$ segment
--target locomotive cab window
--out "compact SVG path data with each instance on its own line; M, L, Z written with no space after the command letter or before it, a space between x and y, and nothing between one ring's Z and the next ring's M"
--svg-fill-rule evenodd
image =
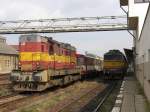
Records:
M116 56L110 55L105 55L104 58L106 60L122 60L122 56L120 55L114 55Z
M50 45L49 48L49 54L52 55L54 54L54 50L53 45Z
M44 45L42 45L41 48L42 52L44 52Z
M61 52L61 47L59 43L58 46L58 55L61 56L62 55Z

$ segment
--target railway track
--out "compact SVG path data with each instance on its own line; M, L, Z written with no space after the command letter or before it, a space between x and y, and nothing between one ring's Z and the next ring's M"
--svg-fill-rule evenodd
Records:
M8 80L10 75L10 73L3 73L5 74L0 74L0 81L4 80Z
M18 108L18 106L27 101L27 99L33 98L37 95L33 95L29 94L31 95L27 94L19 94L15 93L17 94L13 94L3 97L0 98L0 112L9 112L17 108Z
M105 94L101 95L104 97L102 98L101 99L98 103L98 104L94 110L92 111L95 112L101 112L101 108L104 103L113 90L117 84L115 83L114 83L108 87L105 91L104 93L107 93ZM106 91L107 89L107 92Z
M54 109L48 112L101 112L99 111L102 105L110 94L111 94L111 92L115 86L116 84L117 83L112 83L108 85L104 88L100 88L102 87L98 86L95 88L87 92L81 96L80 97L76 97L72 98L72 101L68 103L66 101L66 105L62 106L63 107L59 107L56 109Z
M23 99L27 97L28 96L22 95L18 95L20 94L16 95L13 95L7 96L1 99L0 100L0 108L4 108L11 104L15 102Z
M67 91L71 89L70 87L65 87L60 89L59 88L55 89L57 88L51 89L41 93L26 94L22 93L24 94L19 94L7 96L3 98L0 98L0 112L4 112L15 111L17 109L21 109L23 107L28 107L28 105L30 105L40 102L41 99L43 101L44 98L46 101L47 96L48 97L51 99L50 97L54 97L58 96L62 93ZM84 93L82 94L86 94L84 92L86 91L87 94L87 92L91 93L94 87L96 91L97 88L98 90L98 87L94 86L95 87L90 86L91 88L84 89L83 91L80 92L82 93L80 93L78 94ZM100 87L99 85L99 89L102 89L102 85ZM70 98L69 96L68 98ZM77 96L76 98L78 98Z
M0 88L9 88L7 89L11 88L11 82L5 81L7 82L3 81L0 81Z
M64 105L57 106L55 109L49 110L48 111L49 112L98 112L98 111L103 103L107 97L111 92L111 91L115 85L115 84L110 83L112 84L106 84L106 86L99 85L94 87L87 90L82 91L78 94L75 94L77 95L71 97L71 99L69 99L69 103L67 99L63 101ZM40 93L28 94L19 94L17 93L13 95L3 97L1 98L0 96L0 112L7 112L16 110L19 107L23 107L28 105L32 102L37 102L41 99L48 97L50 92L54 92L56 96L57 96L59 89L55 89L53 90L52 90ZM65 88L61 90L62 91L64 91ZM46 111L48 110L44 111L44 112L48 112ZM104 95L108 94L107 95L107 96Z
M12 97L20 93L14 92L13 93L8 95L0 96L0 103L2 99L3 101L3 99Z
M0 74L0 88L11 89L11 82L9 81L10 73L3 73L5 74Z
M56 91L54 92L58 93L56 92L59 91L54 89L54 91L52 89L52 91L47 90L47 91L39 93L31 93L33 92L25 93L16 93L2 97L0 97L0 112L7 112L14 111L18 108L25 106L31 103L32 102L36 101L45 97L48 97L46 96L50 93L48 92L52 92Z

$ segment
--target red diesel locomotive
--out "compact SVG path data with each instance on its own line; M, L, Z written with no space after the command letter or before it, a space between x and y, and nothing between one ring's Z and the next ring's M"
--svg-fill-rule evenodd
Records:
M81 79L81 76L85 74L90 71L101 71L101 63L100 65L101 60L97 58L90 57L84 58L87 57L83 55L84 59L86 59L86 61L80 62L80 56L76 54L76 48L70 45L71 44L63 43L59 42L47 37L38 35L21 35L19 41L19 61L18 68L17 70L13 70L11 76L11 80L15 91L42 91L50 87L67 84L74 81ZM89 61L88 62L89 58L91 60L88 66L87 65Z

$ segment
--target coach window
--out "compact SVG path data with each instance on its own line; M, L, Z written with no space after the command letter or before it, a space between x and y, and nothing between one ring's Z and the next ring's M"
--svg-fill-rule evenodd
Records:
M63 55L64 55L64 51L63 48L61 52L62 54Z
M63 49L62 53L63 51L63 55L67 56L66 55L66 49Z
M150 2L150 0L135 0L135 3L141 3Z
M50 45L49 48L49 53L50 55L54 54L54 50L53 45Z
M41 46L42 52L44 52L44 45Z
M68 50L67 49L65 55L68 56L69 52L68 54Z
M58 45L58 54L60 57L61 53L61 47L59 43Z

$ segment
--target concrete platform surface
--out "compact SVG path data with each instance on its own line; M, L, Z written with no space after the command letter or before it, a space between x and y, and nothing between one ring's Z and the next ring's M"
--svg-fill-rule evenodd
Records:
M145 95L140 94L139 89L141 87L137 87L139 86L136 79L132 76L127 76L129 77L125 77L124 82L126 83L124 83L123 98L121 109L121 112L150 112L150 109L149 111L147 110L146 109L146 100L144 96Z

